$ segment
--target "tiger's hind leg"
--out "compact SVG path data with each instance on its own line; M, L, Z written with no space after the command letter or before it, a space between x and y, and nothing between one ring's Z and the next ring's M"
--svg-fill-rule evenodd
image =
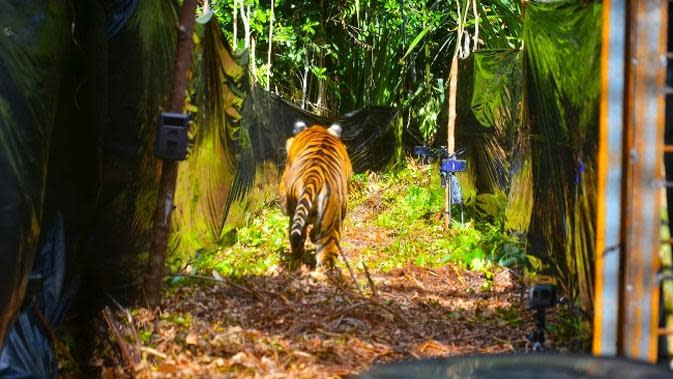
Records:
M311 237L312 241L316 244L316 268L321 270L334 268L339 252L339 242L341 238L343 221L342 213L340 207L329 207L329 200L335 203L337 198L333 197L329 198L329 187L327 195L322 197L320 205L322 211L317 219L317 224L312 232Z
M316 260L318 269L330 269L334 267L339 253L339 242L341 235L341 224L335 225L326 232L322 232L316 236Z
M336 240L330 238L327 242L319 244L319 245L316 251L316 268L320 270L325 270L330 269L334 267L338 256L338 249L337 245Z

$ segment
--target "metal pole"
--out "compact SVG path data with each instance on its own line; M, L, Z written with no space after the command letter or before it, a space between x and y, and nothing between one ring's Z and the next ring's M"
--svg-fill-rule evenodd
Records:
M446 175L445 204L445 228L449 230L452 217L451 210L452 193L451 182L451 175L447 173Z
M622 178L624 122L625 51L627 42L626 25L626 0L604 0L602 7L603 14L602 19L601 90L597 172L597 201L594 312L593 327L593 354L603 356L615 356L617 352L617 344L619 320L620 279L621 231Z

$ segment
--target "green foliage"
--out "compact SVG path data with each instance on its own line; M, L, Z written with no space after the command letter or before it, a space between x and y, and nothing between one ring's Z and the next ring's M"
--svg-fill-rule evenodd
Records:
M345 113L367 105L385 105L402 107L411 114L414 124L418 115L427 135L431 136L437 127L428 121L436 119L437 105L442 103L438 88L443 92L444 83L437 81L448 77L448 65L455 41L457 15L455 2L451 0L424 2L389 0L353 0L336 2L304 0L292 1L277 0L273 9L272 58L270 63L266 54L269 43L270 2L255 0L241 0L251 11L249 16L251 33L256 42L256 48L253 77L265 85L267 68L271 69L271 87L285 98L298 103L305 97L309 103L322 103L330 113ZM481 48L515 48L520 45L521 37L520 5L518 0L481 0L478 7ZM211 5L229 41L234 41L233 8L234 0L214 0ZM244 26L239 9L237 13L236 37L240 49ZM475 18L469 9L465 33L474 34Z
M288 218L282 214L279 208L274 204L262 208L259 214L253 218L244 226L232 232L230 238L224 240L222 245L216 249L210 250L203 248L198 250L194 258L181 268L176 269L182 273L173 278L172 284L179 284L191 275L201 275L212 276L217 280L221 276L235 277L250 275L262 275L273 269L279 264L287 243L287 232Z
M288 218L282 214L279 208L274 206L270 206L262 209L259 215L235 232L235 243L230 246L222 246L214 251L201 250L191 264L190 272L210 275L214 271L223 276L232 276L255 275L263 274L279 263L280 254L287 242L287 232Z
M249 66L253 80L310 111L322 114L344 114L369 105L391 106L400 109L395 124L398 149L396 153L397 163L402 164L401 140L405 128L418 129L425 143L432 142L438 128L437 118L445 104L445 90L451 57L455 48L457 25L456 1L450 0L423 2L388 0L351 0L347 1L277 0L272 10L271 2L256 0L213 0L211 6L230 44L240 53L247 45L254 60ZM468 49L493 48L515 49L521 45L521 14L519 0L480 0L475 12L461 0L462 13L467 15L464 33ZM250 40L244 45L244 28L249 23ZM479 23L479 43L474 47L477 19Z
M410 185L406 194L386 193L384 199L392 206L388 210L377 217L375 224L385 228L401 228L419 221L422 217L426 219L429 215L439 213L443 206L443 192L441 188L437 189L415 185ZM399 195L403 196L401 199L397 198Z
M563 351L567 350L574 351L588 351L591 347L591 317L580 310L580 301L572 301L560 306L559 314L547 323L547 327L550 339L555 342L562 341L565 346L558 350Z
M437 86L430 86L429 92L430 96L423 105L415 109L416 118L419 120L419 128L425 144L430 144L434 137L437 131L437 119L445 102L445 94L446 90L443 79L437 79Z
M160 320L165 320L178 325L185 328L189 328L192 322L192 314L187 312L188 313L166 312L162 312L160 316Z
M509 267L523 265L527 259L525 252L523 236L513 234L504 230L504 206L506 199L501 196L485 196L496 210L490 217L481 216L474 204L468 204L464 214L473 215L464 224L460 223L461 208L454 205L452 211L454 217L451 231L447 232L443 230L441 217L444 205L444 190L439 184L439 175L435 169L419 169L415 164L410 164L397 174L383 176L378 187L386 189L381 196L382 202L388 207L374 219L374 225L387 230L395 236L392 242L381 249L384 257L377 260L377 267L384 270L403 266L409 263L425 266L437 266L449 263L465 268L488 273L495 265ZM367 250L367 255L376 255L379 251L375 248Z
M464 214L468 217L463 225L460 221L461 208L454 205L453 212L455 216L450 232L444 231L441 217L444 204L444 193L436 167L419 167L410 161L406 167L396 172L381 175L371 174L353 175L349 215L346 219L345 229L352 231L355 227L350 219L357 212L364 212L371 215L358 233L379 233L390 238L383 238L381 244L368 246L360 253L360 259L367 261L368 266L380 270L389 270L411 264L420 266L435 267L449 264L484 273L486 280L484 285L487 289L495 267L501 266L510 267L523 265L529 258L525 254L523 237L504 230L504 198L495 196L487 197L498 211L489 217L481 216L475 204L467 204ZM275 270L289 250L287 239L288 218L282 214L276 203L270 203L244 226L233 233L229 243L210 250L204 248L198 251L195 257L182 267L173 268L184 274L173 279L174 284L180 283L188 275L224 276L261 275ZM350 247L345 243L346 250Z

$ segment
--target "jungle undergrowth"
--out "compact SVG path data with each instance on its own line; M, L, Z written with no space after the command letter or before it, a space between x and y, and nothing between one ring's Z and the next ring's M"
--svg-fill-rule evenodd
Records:
M454 216L451 231L443 230L442 212L444 204L444 190L441 186L439 174L434 166L420 166L410 159L404 168L386 174L364 173L353 175L350 193L349 210L345 223L345 236L342 245L346 251L354 247L348 236L355 240L360 233L381 233L380 243L358 249L359 261L364 261L372 270L387 271L410 264L430 268L451 264L462 269L483 272L486 279L485 288L497 267L521 267L529 259L525 252L525 242L521 234L505 230L503 197L488 194L478 199L468 199L462 208L455 204L452 209ZM257 214L235 232L230 243L224 244L213 250L202 249L196 252L193 260L173 269L182 273L233 277L271 273L278 270L288 252L287 233L288 218L282 212L276 200L262 207ZM175 285L184 278L179 275L172 278Z
M442 216L444 194L436 168L408 161L406 167L394 172L358 174L353 177L342 246L356 272L354 277L360 288L324 282L309 275L290 273L283 263L289 249L287 238L288 217L283 215L277 202L268 203L218 247L198 250L189 262L173 264L169 285L165 287L163 309L158 315L145 309L131 309L137 333L127 327L128 340L135 344L142 343L153 355L146 360L143 370L159 377L173 377L180 369L183 377L195 377L197 372L247 376L282 373L281 377L297 377L299 371L309 377L343 377L354 374L379 361L377 357L387 354L389 360L460 354L515 352L527 351L527 337L534 326L533 312L527 308L522 289L522 268L531 259L525 254L523 234L505 230L503 196L487 194L467 201L463 209L464 219L456 217L449 232L443 229ZM575 307L567 303L551 310L548 315L548 348L554 351L586 351L587 339ZM100 361L119 369L119 358L111 347ZM340 260L337 267L348 276L344 263ZM454 206L453 215L461 215L460 206ZM363 262L371 275L365 274Z

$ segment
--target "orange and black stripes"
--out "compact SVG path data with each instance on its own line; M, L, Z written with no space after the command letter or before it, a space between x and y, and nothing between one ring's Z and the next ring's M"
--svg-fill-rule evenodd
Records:
M313 226L309 237L316 245L317 262L319 266L332 264L338 252L338 243L341 237L343 220L347 211L348 187L352 170L350 161L344 145L338 137L338 130L316 126L312 126L301 131L287 142L288 157L280 185L281 206L290 217L290 241L293 257L300 258L303 252L308 224Z

